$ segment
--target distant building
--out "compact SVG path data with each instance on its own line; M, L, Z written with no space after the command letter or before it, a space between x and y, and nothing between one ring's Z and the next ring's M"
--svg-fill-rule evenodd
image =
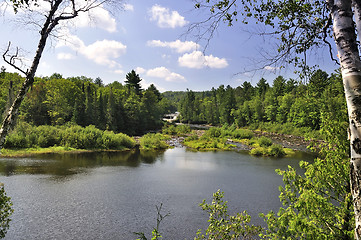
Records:
M164 115L162 120L164 121L171 122L176 121L178 118L180 114L179 112L177 112L170 114L166 114Z

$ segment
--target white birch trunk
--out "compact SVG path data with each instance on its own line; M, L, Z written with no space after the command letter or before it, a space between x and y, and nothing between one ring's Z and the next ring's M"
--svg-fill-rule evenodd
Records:
M358 36L358 40L360 41L361 35L361 1L359 0L352 0L352 7L354 15L354 20L356 24L356 27Z
M355 239L361 239L361 65L357 39L355 32L355 26L353 20L353 13L351 7L351 0L328 0L328 6L331 11L333 22L333 27L334 37L336 44L341 65L342 74L344 87L348 110L349 119L350 143L351 152L350 167L350 181L354 207L356 227L355 228ZM359 9L355 8L354 10L358 11L355 17L359 18Z

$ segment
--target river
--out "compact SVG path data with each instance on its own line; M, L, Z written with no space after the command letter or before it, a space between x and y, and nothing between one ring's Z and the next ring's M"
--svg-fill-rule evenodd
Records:
M276 168L286 169L288 165L297 166L301 159L310 160L310 155L304 155L291 158L282 158L254 157L245 153L233 152L193 152L183 148L175 148L160 152L144 152L134 151L122 152L67 154L52 154L29 158L0 159L0 182L4 183L7 194L12 197L14 212L9 230L5 239L117 239L137 239L133 232L145 232L148 237L156 223L156 206L163 203L162 214L171 213L162 223L160 229L165 239L193 239L198 229L207 227L208 215L200 209L199 204L203 199L211 199L212 194L220 188L225 194L225 198L229 203L229 213L246 210L253 216L253 223L263 224L263 220L258 217L258 213L273 210L277 211L280 206L278 186L282 184L282 178L275 173Z

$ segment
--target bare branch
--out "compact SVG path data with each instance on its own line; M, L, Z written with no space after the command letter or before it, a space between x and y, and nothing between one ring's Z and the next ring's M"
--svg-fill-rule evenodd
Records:
M28 73L26 72L19 67L14 63L18 60L19 60L19 49L17 48L15 55L8 55L11 46L11 42L10 41L6 50L3 54L3 60L8 64L25 75ZM10 59L6 58L9 57L10 57Z

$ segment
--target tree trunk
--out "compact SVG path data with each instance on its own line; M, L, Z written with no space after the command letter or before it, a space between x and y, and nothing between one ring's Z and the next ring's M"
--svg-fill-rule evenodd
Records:
M356 40L355 26L353 20L353 13L351 7L351 0L328 0L328 6L331 11L333 22L333 27L334 37L336 44L341 65L344 89L347 103L349 120L349 135L351 152L350 167L350 182L354 208L356 228L355 229L355 239L361 239L361 65L358 44ZM355 17L359 17L357 13ZM358 10L356 7L354 10Z
M58 21L54 21L54 15L58 8L60 4L63 0L56 0L52 6L52 9L50 10L42 29L40 32L40 38L37 50L30 69L26 73L26 78L14 101L13 102L4 119L0 131L0 151L4 144L7 135L11 128L15 126L16 121L16 117L18 113L21 104L26 94L34 81L34 77L36 72L44 49L46 44L47 39L50 33L58 23Z

